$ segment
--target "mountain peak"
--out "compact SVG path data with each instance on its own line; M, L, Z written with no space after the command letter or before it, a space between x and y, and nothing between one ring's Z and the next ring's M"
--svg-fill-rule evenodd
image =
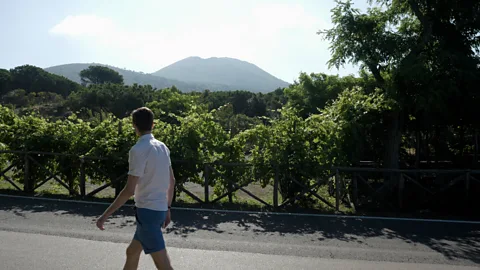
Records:
M269 92L281 87L288 87L288 83L277 78L253 64L248 62L233 58L227 57L217 57L203 58L196 56L191 56L174 63L152 74L156 76L160 76L165 78L179 80L191 83L211 83L223 85L228 85L230 89L224 90L247 90L255 92Z

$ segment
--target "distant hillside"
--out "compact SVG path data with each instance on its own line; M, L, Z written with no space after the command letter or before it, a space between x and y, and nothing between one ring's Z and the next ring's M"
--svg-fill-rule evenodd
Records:
M270 92L281 87L288 87L288 83L277 78L253 64L233 58L213 58L203 59L199 57L189 57L168 66L152 74L156 76L163 77L168 79L179 80L189 83L200 83L228 85L228 89L222 90L246 90L254 92Z
M189 57L166 67L152 74L127 70L107 65L94 63L89 64L85 63L77 63L61 65L45 68L45 71L65 77L75 82L81 83L79 74L81 70L85 69L92 65L100 65L108 67L120 73L124 78L124 83L130 85L136 83L142 85L151 85L158 89L170 87L174 85L179 89L184 92L209 90L214 91L245 90L253 92L271 92L278 88L286 87L290 84L275 77L263 70L253 64L239 60L230 58L214 58L204 59L197 57Z
M89 64L83 63L76 63L70 64L61 65L45 68L45 71L55 74L63 76L71 80L79 83L81 82L79 74L81 70L85 69L92 65L99 65L108 67L120 73L124 78L125 84L130 85L136 83L142 85L150 85L155 88L160 89L170 87L174 85L179 89L185 92L196 91L202 91L206 89L217 90L221 90L229 87L224 85L203 83L187 83L183 81L165 78L144 73L127 70L107 65L94 63Z

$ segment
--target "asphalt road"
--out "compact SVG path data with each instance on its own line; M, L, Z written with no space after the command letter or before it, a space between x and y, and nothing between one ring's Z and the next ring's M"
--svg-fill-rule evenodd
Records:
M178 269L323 269L408 269L480 269L480 225L470 224L437 223L414 221L377 220L316 217L305 217L176 210L172 212L174 223L164 232L169 252ZM121 269L125 245L131 240L135 225L132 208L122 209L110 219L104 232L95 229L95 218L102 213L106 206L0 197L0 269ZM149 257L143 257L142 264L143 269L153 269Z
M0 231L0 237L10 245L0 245L0 261L2 261L2 269L8 270L29 269L70 269L74 270L87 269L122 269L124 246L116 243L95 241L46 235ZM322 269L343 270L348 269L369 270L374 269L397 270L411 270L416 269L427 270L442 270L453 269L449 265L400 263L331 259L307 257L268 255L255 253L175 248L170 247L168 251L175 269L185 270L190 269L252 269L273 270L310 269L314 270ZM155 269L153 262L149 257L141 256L139 269ZM461 266L455 269L468 270L466 269L479 269L475 267Z

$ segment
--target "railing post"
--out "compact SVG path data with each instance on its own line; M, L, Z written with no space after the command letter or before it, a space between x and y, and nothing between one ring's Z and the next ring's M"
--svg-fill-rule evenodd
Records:
M118 179L114 184L115 192L115 198L117 198L120 193L122 189L122 186L120 181L122 180ZM112 177L110 181L114 180L112 179Z
M335 195L336 203L336 211L339 212L340 208L340 199L341 195L340 190L340 174L338 169L336 169L335 179L335 183L336 197Z
M204 175L204 193L205 197L204 199L205 203L209 203L209 178L208 180L209 174L209 169L208 164L205 164Z
M229 170L227 171L230 172L224 175L227 177L229 177L229 179L225 179L227 182L227 184L229 203L233 203L233 186L231 181L233 181L235 180L233 176L233 166L228 166Z
M469 169L466 174L465 185L465 198L467 204L469 200L470 186L470 177L471 173Z
M403 196L405 181L403 174L404 173L400 173L399 180L398 196L399 208L402 209L403 207Z
M85 165L85 161L83 157L81 157L80 160L80 193L81 197L85 197L86 195L86 184Z
M24 192L29 193L33 192L32 191L32 188L30 178L30 160L27 152L24 157Z
M279 168L278 164L275 164L275 171L274 184L273 199L273 203L275 208L278 208L279 205L278 200L278 195L279 177Z
M354 205L356 209L358 206L358 183L357 174L356 171L353 175L353 195Z

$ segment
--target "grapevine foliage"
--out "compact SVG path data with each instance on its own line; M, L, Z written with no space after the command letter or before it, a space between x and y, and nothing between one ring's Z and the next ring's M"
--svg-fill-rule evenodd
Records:
M214 195L219 196L237 185L242 186L255 182L265 187L272 184L274 178L278 176L280 192L284 200L295 198L303 189L301 185L310 186L319 178L327 178L329 171L321 169L337 165L351 165L357 159L356 150L358 145L370 143L373 137L361 135L371 130L375 119L391 106L380 92L366 95L359 87L340 93L338 98L316 114L303 118L297 110L288 106L277 111L279 117L263 122L259 120L244 126L231 124L231 120L219 119L223 114L228 115L229 106L210 111L201 106L182 107L188 111L178 111L163 118L164 113L159 110L153 133L156 138L166 143L171 152L171 157L178 185L189 182L205 185L204 176L208 173L209 185L213 187ZM49 171L63 178L74 191L78 188L81 161L85 162L85 170L90 183L99 185L120 177L128 171L128 152L137 140L130 117L119 119L112 114L92 122L83 121L74 114L62 120L52 121L34 114L19 116L6 107L0 107L0 140L2 149L63 153L61 156L43 154L31 155L35 161L30 162L30 173L33 182L37 184L51 176ZM4 168L9 161L15 164L14 179L22 182L25 157L17 154L2 155L1 161Z

